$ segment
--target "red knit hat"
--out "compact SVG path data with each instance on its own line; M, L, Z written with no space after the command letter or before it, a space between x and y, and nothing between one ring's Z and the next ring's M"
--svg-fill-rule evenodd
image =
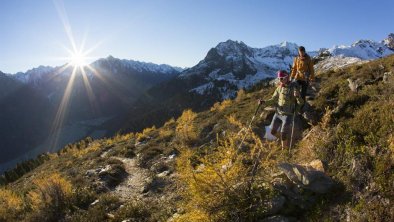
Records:
M280 78L284 78L288 76L288 73L284 70L279 70L277 73L277 77Z

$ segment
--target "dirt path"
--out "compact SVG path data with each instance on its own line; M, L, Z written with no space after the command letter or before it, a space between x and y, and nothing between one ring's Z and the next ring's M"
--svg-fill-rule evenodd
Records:
M114 192L118 195L121 200L141 199L143 195L143 191L149 177L149 171L145 169L138 167L137 158L131 158L133 159L128 158L114 157L114 158L119 160L124 163L125 169L128 174L127 178L115 188Z

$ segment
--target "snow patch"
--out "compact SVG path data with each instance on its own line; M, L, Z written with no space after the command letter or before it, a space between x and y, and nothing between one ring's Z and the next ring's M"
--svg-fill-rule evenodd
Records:
M208 90L212 89L214 86L213 82L208 82L210 83L207 83L203 85L197 87L190 90L188 91L190 92L194 92L201 95L205 94Z
M360 40L350 45L352 46L346 46L342 45L338 46L335 46L327 50L332 54L330 55L334 56L351 57L358 58L364 60L370 60L384 57L389 55L394 54L394 51L387 47L384 42L376 42L369 40Z
M359 64L369 61L367 60L363 60L359 58L353 57L335 56L333 57L329 57L318 63L313 67L317 70L324 71L326 71L335 68L342 68L349 65L354 64Z

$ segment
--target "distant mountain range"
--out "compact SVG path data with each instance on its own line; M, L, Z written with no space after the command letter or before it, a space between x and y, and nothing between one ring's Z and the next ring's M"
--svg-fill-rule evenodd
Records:
M49 67L41 66L23 73L18 73L13 75L1 73L0 78L0 102L2 106L0 113L0 142L0 173L2 169L1 165L13 166L22 159L29 158L43 152L54 151L71 142L90 136L96 138L113 133L99 127L103 121L123 113L149 88L161 82L176 77L182 69L165 65L159 65L129 60L121 60L110 56L96 61L90 65L95 71L86 68L85 76L78 70L72 79L73 67L62 66L58 67ZM65 97L68 85L70 85L69 96ZM52 139L56 136L56 142Z
M235 97L238 90L247 89L262 81L275 77L276 70L287 69L297 54L298 44L286 42L262 48L253 48L242 42L228 40L209 50L204 59L194 66L184 70L178 67L118 59L111 56L93 62L90 66L96 71L86 70L86 76L78 72L74 79L70 92L67 113L60 109L65 102L64 95L71 78L72 67L49 67L41 66L23 73L18 73L13 75L0 73L0 101L3 107L0 111L0 142L0 171L6 167L11 166L22 159L28 158L43 152L57 150L66 144L90 136L97 137L108 136L121 129L125 131L136 131L152 125L160 125L169 118L176 117L185 109L203 110L224 99ZM308 53L315 58L317 69L327 69L365 60L380 58L394 53L394 34L390 34L387 38L380 42L361 40L349 46L335 46L329 49L325 48ZM56 147L50 141L55 131L60 135ZM60 116L64 117L62 127L53 120Z

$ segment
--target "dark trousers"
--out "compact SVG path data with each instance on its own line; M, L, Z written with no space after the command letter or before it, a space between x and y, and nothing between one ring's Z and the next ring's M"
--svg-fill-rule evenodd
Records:
M306 98L307 90L309 83L306 81L301 80L297 80L297 83L301 86L301 90L300 92L301 96L304 101L304 103L302 107L301 108L301 112L306 102Z

